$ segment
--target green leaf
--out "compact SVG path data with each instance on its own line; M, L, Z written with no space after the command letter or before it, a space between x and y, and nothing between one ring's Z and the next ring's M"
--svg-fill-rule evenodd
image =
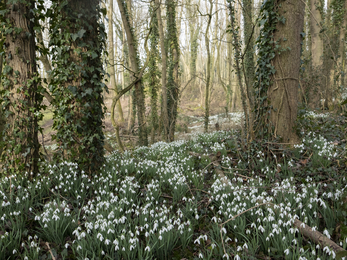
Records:
M93 89L91 88L89 88L85 90L85 93L89 95L91 95L93 91Z
M91 54L93 60L94 59L98 57L98 54L97 53L93 51Z
M337 260L341 260L343 258L341 257L346 257L347 255L347 251L345 250L343 251L341 251L336 254L336 258Z
M72 34L71 37L73 41L76 41L77 37L78 39L78 34Z
M84 34L86 31L87 30L82 29L80 30L79 30L77 34L79 38L82 38Z

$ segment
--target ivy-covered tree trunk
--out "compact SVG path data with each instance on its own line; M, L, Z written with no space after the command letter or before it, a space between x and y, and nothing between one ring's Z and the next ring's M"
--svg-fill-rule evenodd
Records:
M167 54L165 46L165 39L164 32L163 23L161 15L161 4L159 0L155 0L156 6L156 12L158 23L158 30L160 42L161 58L161 85L162 83L161 90L162 102L161 109L161 120L163 131L163 140L168 141L169 124L168 111L167 79Z
M234 50L234 67L236 71L237 78L240 91L241 95L242 106L245 118L245 131L243 131L243 139L251 141L253 138L253 130L252 123L253 123L250 119L250 114L251 108L249 104L249 100L247 97L247 91L244 86L242 78L241 59L241 49L239 37L238 32L238 28L239 28L236 24L235 5L235 1L231 0L227 0L228 4L229 13L230 19L230 29L229 31L232 35L233 43L232 43Z
M125 32L126 32L129 54L131 68L133 75L134 80L138 78L140 72L140 68L137 47L135 36L133 32L133 28L130 23L128 12L126 7L126 3L122 0L117 0L118 6L121 14ZM135 100L133 99L136 103L137 112L139 128L139 145L148 145L148 140L146 127L145 114L145 106L143 85L141 79L135 83Z
M198 38L200 30L200 26L196 17L196 11L194 11L194 6L191 0L188 0L188 7L187 5L188 17L192 20L189 24L189 33L190 41L189 39L190 47L190 51L189 70L190 78L194 78L190 84L195 85L196 70L196 65L198 50Z
M253 18L253 0L243 0L243 11L244 31L243 29L244 35L244 44L245 48L244 52L245 52L244 60L245 80L246 85L247 97L249 101L250 107L253 107L254 101L254 90L253 86L255 74L254 52L253 47L254 47L253 24L252 20Z
M176 10L177 2L174 0L166 0L167 12L167 37L168 59L168 79L167 86L168 94L167 98L168 106L167 104L169 124L169 130L168 135L170 141L174 141L174 135L177 116L178 97L179 89L179 71L178 73L179 65L179 55L178 34L176 24Z
M104 162L104 151L103 147L104 141L102 122L104 115L103 99L102 95L105 85L101 82L104 75L101 59L102 51L105 47L105 33L99 22L99 0L71 0L54 2L52 8L56 11L50 25L50 44L53 54L53 63L54 67L51 88L52 93L55 98L54 105L55 109L53 127L57 132L54 138L60 145L55 159L72 161L79 164L80 169L91 175L98 171Z
M345 88L346 68L345 64L346 62L346 40L347 20L347 1L345 1L344 4L344 12L343 21L342 25L340 29L339 44L339 52L338 65L340 69L341 73L340 78L340 86L342 86L342 88L347 89Z
M155 134L158 128L158 108L157 106L158 102L159 78L160 75L158 66L159 56L158 46L159 42L158 19L157 15L155 11L156 6L151 5L149 9L149 13L153 16L152 21L152 29L151 33L149 37L150 43L150 54L148 74L148 80L150 97L151 111L150 117L151 125L151 143L155 143Z
M294 128L297 116L298 104L299 75L300 65L300 59L303 27L304 21L304 2L300 0L288 1L280 1L276 3L279 7L278 10L279 16L284 18L278 22L274 34L274 40L280 47L275 49L275 56L273 60L273 65L276 70L273 81L269 88L267 93L268 97L268 101L272 109L270 116L270 121L273 128L273 137L281 137L284 143L295 143L298 139Z
M40 93L43 87L39 86L40 78L37 71L35 51L34 15L32 11L35 6L35 1L31 0L24 1L8 1L2 4L3 7L0 18L4 23L1 29L1 34L5 37L3 57L4 59L4 64L2 72L2 86L1 101L2 109L6 118L6 124L3 130L3 136L0 145L6 147L6 152L2 153L1 157L3 164L2 166L6 174L21 174L28 173L31 177L38 173L38 164L40 156L39 148L38 135L39 130L38 121L41 107L42 97Z

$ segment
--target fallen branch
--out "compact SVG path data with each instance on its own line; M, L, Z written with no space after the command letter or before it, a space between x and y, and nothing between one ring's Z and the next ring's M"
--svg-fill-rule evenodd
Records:
M48 249L50 254L51 254L52 260L56 260L56 259L53 254L51 250L48 242L45 243Z
M314 230L309 226L298 219L294 219L294 221L293 226L297 228L303 236L310 238L315 244L319 244L322 248L326 247L326 246L332 249L336 253L342 252L346 252L347 254L347 251L345 250L327 237L318 231ZM274 209L275 204L271 203L267 203L273 207Z
M323 248L327 246L332 249L335 253L342 252L347 252L346 250L345 250L327 237L318 231L314 230L309 226L297 219L295 219L294 222L294 227L298 228L301 234L309 238L314 242L319 245Z

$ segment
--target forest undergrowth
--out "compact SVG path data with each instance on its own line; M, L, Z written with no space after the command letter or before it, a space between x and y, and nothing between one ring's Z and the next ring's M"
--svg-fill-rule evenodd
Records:
M149 147L141 147L121 153L115 152L109 155L103 169L90 179L84 172L80 173L76 164L69 162L58 164L42 163L41 174L32 181L28 181L28 174L4 177L0 183L0 259L182 259L326 259L343 258L344 250L338 254L333 248L319 244L304 236L294 224L296 219L318 231L342 248L347 250L347 190L346 117L341 115L310 113L299 115L299 132L302 142L293 148L274 142L255 142L243 148L240 131L222 131L193 135L189 141L177 141L170 143L158 142Z

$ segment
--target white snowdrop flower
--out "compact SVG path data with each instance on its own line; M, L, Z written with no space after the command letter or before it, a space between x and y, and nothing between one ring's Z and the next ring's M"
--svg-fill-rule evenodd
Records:
M26 257L25 255L24 260L29 260L27 256Z
M242 247L240 246L238 246L237 249L238 253L240 251L242 251Z
M241 260L241 259L239 255L235 255L234 260ZM228 259L229 259L229 258L228 257Z
M77 250L83 249L82 248L79 244L77 247Z
M333 259L337 258L336 257L336 253L332 250L330 251ZM330 254L329 253L329 255L330 255Z
M163 239L161 235L159 236L159 240L162 240ZM199 244L200 244L200 243L199 242Z
M288 247L285 251L284 249L284 253L287 255L289 255L290 251Z
M204 258L203 254L200 252L199 254L199 258Z
M299 249L300 253L304 253L305 249L304 251L304 248L301 248Z
M312 253L312 255L316 255L316 252L313 248Z
M326 228L323 232L324 236L325 234L330 240L330 235L328 230Z
M248 247L246 243L243 245L243 248L248 249Z
M15 248L13 251L13 254L16 254L17 252L17 250Z
M259 229L263 234L265 231L265 230L260 224Z
M69 246L69 244L67 242L65 245L65 248L68 248Z

